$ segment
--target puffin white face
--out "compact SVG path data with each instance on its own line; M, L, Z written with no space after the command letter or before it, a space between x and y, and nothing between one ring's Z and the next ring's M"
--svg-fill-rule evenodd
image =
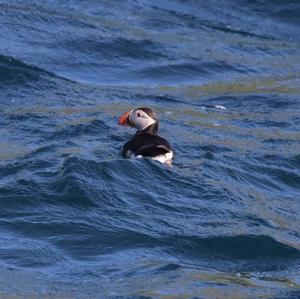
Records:
M156 122L156 120L152 118L145 112L142 110L138 109L132 111L129 116L129 121L139 130L143 130Z

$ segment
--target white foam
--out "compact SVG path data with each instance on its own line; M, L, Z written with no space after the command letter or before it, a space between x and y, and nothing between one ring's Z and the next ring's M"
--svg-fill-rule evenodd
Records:
M226 110L226 107L221 105L215 105L214 107L218 109L225 110Z

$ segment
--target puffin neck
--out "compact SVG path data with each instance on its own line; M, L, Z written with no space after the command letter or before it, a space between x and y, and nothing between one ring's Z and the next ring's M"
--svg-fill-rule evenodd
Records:
M156 122L154 123L142 130L138 130L136 133L136 135L147 134L157 135L158 129L158 122Z

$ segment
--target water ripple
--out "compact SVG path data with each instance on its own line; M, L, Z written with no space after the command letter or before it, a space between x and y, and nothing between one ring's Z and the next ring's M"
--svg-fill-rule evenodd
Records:
M300 184L299 127L300 123L299 96L299 3L295 1L220 1L119 1L68 1L63 4L57 1L2 0L0 4L0 207L0 297L27 298L53 297L70 298L299 298L300 240L299 206ZM148 106L154 108L160 120L160 134L169 140L176 152L173 168L148 159L126 160L120 156L120 148L135 133L132 129L118 126L119 114L139 106Z

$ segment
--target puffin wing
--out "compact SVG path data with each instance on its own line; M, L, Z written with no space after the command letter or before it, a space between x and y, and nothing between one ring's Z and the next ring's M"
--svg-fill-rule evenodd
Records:
M161 161L163 164L166 161L171 161L173 156L173 152L168 141L161 137L156 135L148 134L138 134L140 135L135 135L132 139L125 144L122 149L122 153L123 157L127 158L131 158L134 156L142 156L152 158L152 159Z

